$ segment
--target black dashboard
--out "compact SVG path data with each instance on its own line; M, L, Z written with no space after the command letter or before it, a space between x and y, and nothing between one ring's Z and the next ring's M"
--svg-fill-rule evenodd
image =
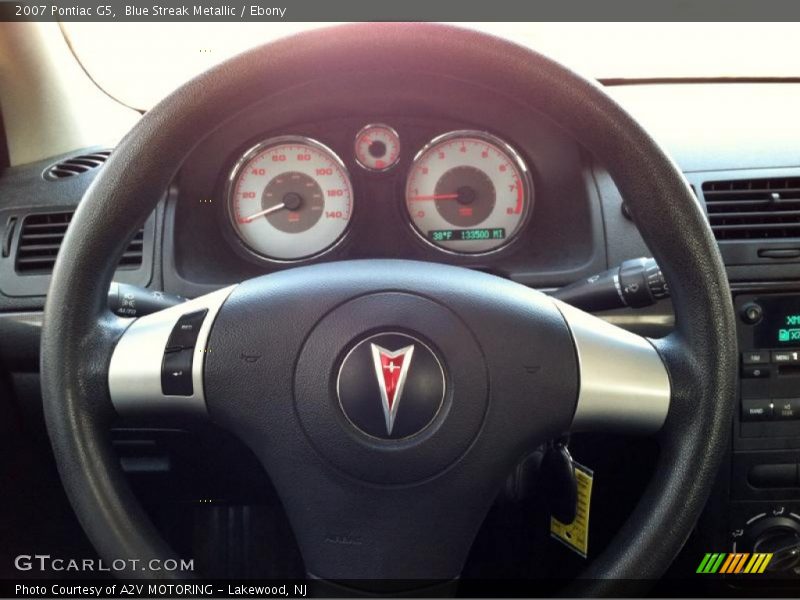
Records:
M484 270L539 288L558 287L648 252L624 208L622 199L608 174L560 128L514 100L496 92L453 81L415 81L411 91L405 81L387 80L380 92L367 87L355 102L338 82L322 82L292 92L292 102L273 97L209 129L207 137L187 157L155 213L140 231L140 262L121 266L118 280L191 296L251 277L300 264L357 258L392 257L449 263ZM754 94L773 105L776 97L797 97L797 85L723 85L620 86L609 90L667 146L709 213L733 284L795 280L800 259L794 213L800 156L776 114L751 115L766 124L755 138L750 124L737 136L715 110L713 90L726 96L730 112L738 112L745 121ZM345 232L330 251L295 261L266 260L244 247L231 224L228 180L236 161L253 145L287 135L317 140L340 158L352 183L352 214ZM439 135L462 130L489 134L515 150L531 175L531 212L514 234L516 239L489 253L454 253L422 239L408 214L405 187L417 154ZM34 271L20 268L19 251L29 249L24 224L35 215L53 220L67 219L98 171L90 167L72 177L48 178L43 175L54 165L77 160L99 149L88 148L33 164L7 168L0 178L3 251L0 261L0 311L41 309L47 284L47 261ZM396 164L383 171L366 170L358 161L353 141L367 124L384 123L396 132L401 142ZM781 202L748 216L729 202L744 198L748 189L757 194L749 199L767 204L778 193ZM688 105L694 99L692 118L676 123L672 112L655 110L662 105ZM55 258L57 234L41 252ZM324 94L326 110L320 110L315 99ZM753 156L752 147L764 150Z

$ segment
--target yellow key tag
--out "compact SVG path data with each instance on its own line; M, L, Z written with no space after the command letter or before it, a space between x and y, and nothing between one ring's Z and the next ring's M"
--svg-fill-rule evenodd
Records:
M569 524L565 524L552 517L550 522L551 536L586 559L588 552L588 541L590 506L593 478L593 471L573 461L574 470L577 486L577 499L576 516L573 522Z

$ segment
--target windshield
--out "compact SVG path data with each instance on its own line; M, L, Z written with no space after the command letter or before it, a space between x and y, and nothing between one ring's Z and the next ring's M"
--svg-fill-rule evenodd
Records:
M459 25L491 33L544 53L589 77L605 79L723 78L771 78L800 77L800 26L795 23L467 23ZM62 23L62 28L76 55L92 78L110 95L133 107L146 110L185 81L208 68L244 50L296 32L328 25L324 23L72 23Z

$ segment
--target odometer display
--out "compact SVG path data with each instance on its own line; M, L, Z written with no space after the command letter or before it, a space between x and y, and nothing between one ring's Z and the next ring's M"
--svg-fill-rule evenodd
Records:
M299 136L286 136L265 141L250 150L238 161L231 174L228 186L228 208L231 222L237 235L247 248L260 257L281 261L293 261L310 258L326 252L342 238L350 221L353 205L352 186L345 166L333 152L319 142Z
M502 227L494 229L477 229L455 230L432 230L428 232L429 239L434 242L459 241L492 240L505 240L505 231Z
M517 236L527 220L533 200L533 191L528 169L517 153L505 142L487 133L474 131L455 131L434 139L416 156L407 180L405 197L408 213L414 229L423 239L441 249L456 253L479 254L494 251L508 244Z

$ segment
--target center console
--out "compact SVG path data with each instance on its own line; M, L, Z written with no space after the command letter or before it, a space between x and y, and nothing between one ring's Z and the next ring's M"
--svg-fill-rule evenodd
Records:
M731 465L729 526L730 552L773 553L767 571L774 577L800 577L800 293L788 294L753 293L737 295L734 302L738 318L737 332L740 355L740 393L734 423L732 460Z

